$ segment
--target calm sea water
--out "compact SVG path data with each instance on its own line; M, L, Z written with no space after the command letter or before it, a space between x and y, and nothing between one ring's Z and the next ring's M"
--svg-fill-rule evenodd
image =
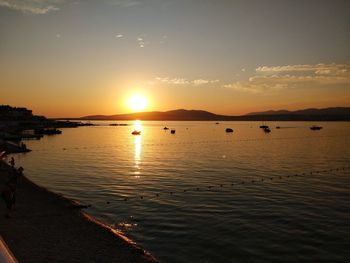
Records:
M38 184L92 206L87 212L120 230L163 262L291 262L310 261L345 262L350 260L350 170L310 174L311 171L350 166L350 123L319 123L325 129L315 132L308 128L314 123L300 122L269 122L272 133L266 134L257 127L262 123L254 122L168 122L139 122L135 124L143 131L141 136L132 136L134 122L128 122L133 126L113 127L104 122L99 122L102 126L63 129L63 135L47 136L39 141L28 141L27 145L34 151L27 154L16 155L16 162L25 167L25 174ZM163 130L164 125L177 130L175 135ZM235 129L233 134L224 133L227 126ZM288 177L297 173L306 175Z

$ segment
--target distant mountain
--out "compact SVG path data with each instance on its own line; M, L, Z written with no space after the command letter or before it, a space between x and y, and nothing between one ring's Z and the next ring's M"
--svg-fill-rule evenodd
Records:
M205 111L199 110L193 110L177 109L179 110L174 110L163 112L156 111L150 112L143 112L127 114L111 115L98 115L86 116L79 119L92 120L133 120L137 119L146 120L201 120L222 120L230 118L230 116L219 115Z
M321 115L319 116L326 115L350 115L350 107L332 107L330 108L321 108L323 109L312 108L300 110L293 111L283 110L278 110L276 111L272 110L261 112L256 112L246 114L248 115Z
M248 113L247 115L235 116L218 115L207 111L199 110L189 110L181 109L162 112L158 111L133 113L129 114L109 115L92 115L79 118L82 120L136 120L134 119L161 121L169 120L174 121L227 121L231 120L244 121L350 121L350 107L333 107L335 108L313 109L308 109L293 111L283 110Z

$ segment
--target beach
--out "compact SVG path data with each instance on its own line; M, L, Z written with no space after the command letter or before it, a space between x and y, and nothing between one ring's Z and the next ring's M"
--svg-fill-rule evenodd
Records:
M84 213L81 206L76 202L42 188L32 182L23 175L18 184L16 198L17 200L15 209L11 213L10 219L5 217L6 211L5 201L1 200L0 211L0 234L15 257L20 262L133 262L157 262L151 255L139 247L134 243L114 230ZM0 183L2 189L8 177L11 167L2 161L0 161Z

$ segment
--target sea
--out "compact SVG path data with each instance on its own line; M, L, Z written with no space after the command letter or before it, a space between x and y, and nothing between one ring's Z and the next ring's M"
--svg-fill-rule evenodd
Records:
M261 122L143 121L95 121L96 126L62 129L63 133L25 142L32 152L14 155L17 166L23 166L25 175L39 185L90 206L86 212L121 232L159 260L166 263L195 262L350 262L350 122L267 122L272 132L266 133L260 128ZM309 129L313 125L321 125L323 129L316 131ZM140 135L131 135L134 130L142 131ZM226 128L233 128L233 133L225 133ZM113 126L109 124L124 124L128 126Z

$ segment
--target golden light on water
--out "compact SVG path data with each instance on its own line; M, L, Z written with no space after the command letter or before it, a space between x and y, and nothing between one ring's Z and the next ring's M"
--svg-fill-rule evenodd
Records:
M139 178L140 176L140 171L141 157L142 145L141 136L135 136L134 139L134 159L135 163L134 167L135 169L134 174L135 178ZM140 120L135 120L134 123L134 129L137 131L141 131L142 129L142 124Z
M142 124L140 120L135 120L134 123L134 130L138 131L142 131Z
M148 101L146 97L140 94L135 94L129 98L128 102L128 106L130 110L135 111L142 111L146 109L148 105Z

